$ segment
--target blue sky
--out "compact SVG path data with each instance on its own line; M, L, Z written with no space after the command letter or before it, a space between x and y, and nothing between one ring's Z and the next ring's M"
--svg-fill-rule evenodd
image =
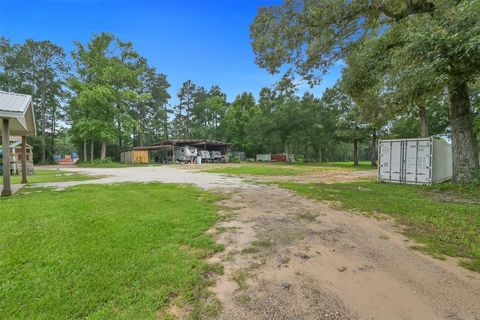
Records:
M271 75L254 64L254 55L250 45L249 26L256 14L258 7L279 4L281 0L136 0L0 0L0 35L5 36L15 42L22 42L29 37L38 40L49 40L61 46L69 53L74 48L73 41L78 40L86 44L94 33L109 32L124 40L132 41L136 50L161 72L165 73L172 86L169 91L172 96L171 104L176 102L176 94L182 83L188 79L207 88L215 84L219 85L231 101L241 92L250 91L257 96L262 87L273 85L280 76ZM300 93L307 89L318 96L339 77L340 67L333 67L320 86L310 89L305 85L300 85Z

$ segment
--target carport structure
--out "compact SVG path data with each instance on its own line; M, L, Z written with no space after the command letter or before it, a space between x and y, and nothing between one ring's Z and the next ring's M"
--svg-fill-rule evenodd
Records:
M158 147L169 148L169 150L175 150L176 147L183 147L188 146L195 147L200 150L216 151L220 151L222 155L228 154L231 148L231 144L220 141L215 140L201 139L170 139L172 140L167 140L152 144L151 147ZM173 163L175 163L175 154L173 151Z
M0 91L0 124L2 140L3 160L3 188L1 194L3 196L8 196L12 194L10 176L11 172L10 163L10 135L18 136L22 136L22 184L27 183L26 147L26 140L27 136L35 135L36 131L34 111L32 104L32 96Z
M174 139L172 140L168 140L162 141L158 143L153 144L150 146L170 146L175 147L192 146L201 149L211 151L219 151L223 154L230 152L231 144L220 141L204 139Z

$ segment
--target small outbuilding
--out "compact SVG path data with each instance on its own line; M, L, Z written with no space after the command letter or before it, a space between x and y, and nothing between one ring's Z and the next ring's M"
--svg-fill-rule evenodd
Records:
M120 152L120 161L123 163L134 164L132 163L146 164L151 162L151 158L150 154L152 150L153 151L161 149L155 146L146 146L144 147L134 147L126 149Z
M23 149L21 140L21 136L18 141L18 137L11 138L11 142L9 147L10 151L10 167L11 173L17 175L21 174L22 170L22 165ZM26 146L26 154L27 174L33 174L33 148L28 143ZM3 157L3 146L0 146L0 159L4 158ZM0 170L1 174L3 170Z
M32 96L27 95L0 91L0 124L2 140L2 145L3 187L1 193L2 196L7 196L12 194L10 178L11 170L10 147L11 135L21 136L21 152L22 184L27 183L27 145L26 140L27 136L35 135L36 131L34 112L32 102Z

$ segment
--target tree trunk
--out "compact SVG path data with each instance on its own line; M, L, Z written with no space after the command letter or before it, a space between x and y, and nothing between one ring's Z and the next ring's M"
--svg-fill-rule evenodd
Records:
M165 116L163 124L164 128L164 135L165 139L167 139L169 138L168 129L168 113L167 106L165 103L164 108L165 112Z
M122 134L120 120L117 120L118 139L118 144L120 148L122 147L123 143L122 138ZM117 109L119 109L118 103L117 105Z
M87 140L84 140L83 150L84 152L84 162L87 162L88 161L87 148Z
M420 133L422 138L425 138L429 137L429 121L427 111L425 107L419 107L420 128Z
M358 140L354 139L353 141L354 149L353 154L353 158L354 166L358 166L359 164L359 155L358 144Z
M55 111L53 111L52 116L52 126L51 130L52 134L52 148L53 154L56 154L55 144L56 132L56 120Z
M371 163L372 167L376 168L377 166L378 153L377 134L377 130L375 129L373 129L372 134L372 138L371 145L372 143L371 158Z
M454 182L464 184L473 182L475 176L475 172L479 167L477 143L474 131L473 120L469 96L468 86L466 82L461 80L452 80L448 86L449 98L449 106L452 146L452 153L453 167L452 178Z
M45 86L46 76L44 76L44 80L42 90L41 101L40 105L41 115L41 163L44 164L46 163L46 143L45 139L46 123L46 115L45 100L46 90Z
M90 144L91 149L90 151L91 153L91 162L95 161L94 160L94 141L92 138L91 142L91 146Z
M101 161L105 161L106 157L107 142L104 140L103 142L102 140L101 151Z
M145 119L145 115L144 108L142 105L140 108L140 134L139 138L140 146L142 147L144 146L145 134L145 124L147 120Z
M140 147L143 147L144 146L144 142L145 136L143 132L141 132L140 135Z

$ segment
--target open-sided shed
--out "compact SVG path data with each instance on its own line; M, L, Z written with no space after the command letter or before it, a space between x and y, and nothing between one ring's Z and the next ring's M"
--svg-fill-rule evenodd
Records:
M1 194L3 196L7 196L12 194L10 179L11 170L10 165L10 135L21 136L22 144L22 184L27 183L27 161L26 157L27 153L27 149L26 136L35 135L36 131L34 113L31 95L26 95L0 91L0 125L2 138L3 162L3 188Z
M167 140L156 143L150 146L161 146L159 145L181 147L186 146L192 146L197 148L201 150L215 151L219 151L223 154L227 154L231 148L231 144L220 141L215 140L201 139L170 139L172 140Z
M199 139L170 139L146 146L140 147L131 147L120 152L120 159L122 163L137 163L164 162L171 162L175 163L175 152L176 148L184 147L188 146L195 147L199 150L220 151L224 156L230 152L231 144L215 140Z
M222 155L226 155L230 152L231 148L231 144L220 141L215 140L201 139L171 139L150 145L153 147L163 147L170 151L180 147L184 147L188 146L197 148L199 150L215 151L219 151ZM175 163L175 152L172 152L172 162Z

